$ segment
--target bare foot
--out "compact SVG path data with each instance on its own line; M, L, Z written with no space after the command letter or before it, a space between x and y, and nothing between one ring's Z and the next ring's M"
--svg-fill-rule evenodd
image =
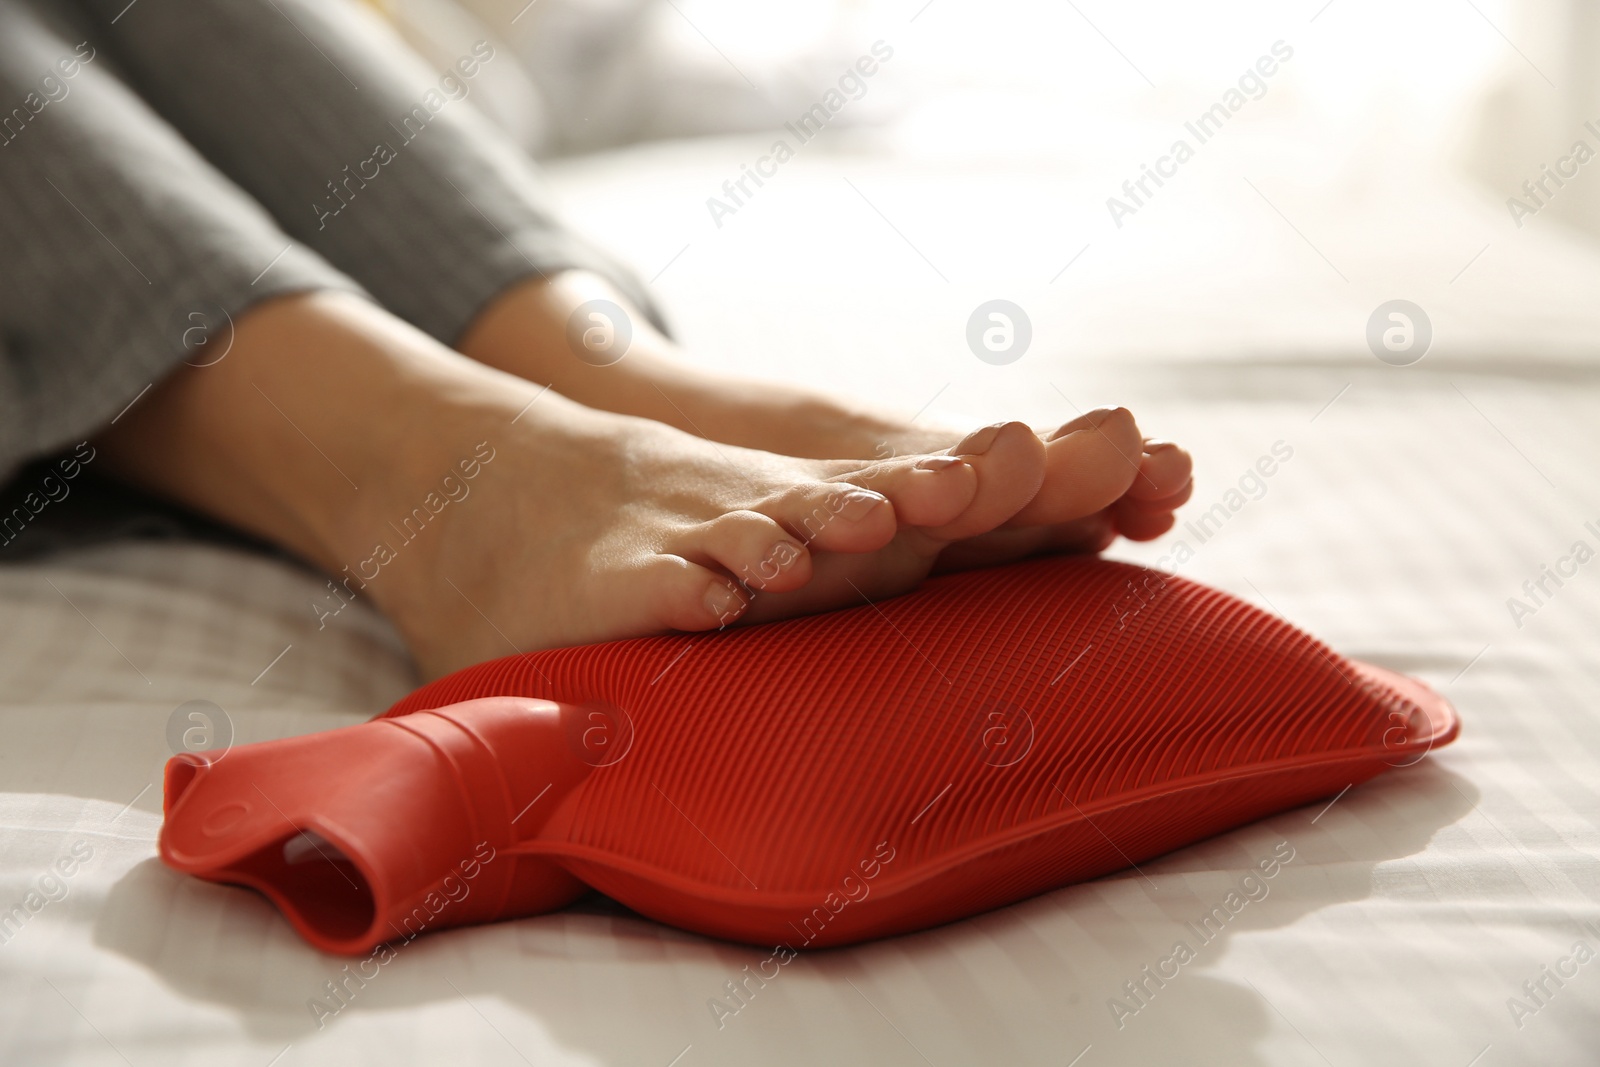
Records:
M333 574L337 598L368 597L393 619L429 678L500 654L678 630L695 631L859 603L914 588L950 543L994 531L1034 499L1044 475L1045 446L1021 423L987 427L936 453L875 460L803 459L701 440L656 421L597 411L451 352L361 299L316 293L261 304L240 319L231 353L210 367L179 369L99 440L108 464L123 477L281 543Z
M651 328L642 315L624 308L633 332L627 351L616 360L577 357L567 323L587 301L606 300L622 307L625 299L597 276L572 272L519 285L489 304L457 346L478 361L553 387L589 406L649 418L716 441L804 458L881 458L946 450L962 436L949 428L921 427L837 399L789 386L704 373L676 356L673 344ZM1144 439L1130 411L1117 408L1093 410L1058 427L1035 430L1045 452L1045 472L1038 494L999 528L951 544L939 559L940 570L987 565L1048 551L1099 552L1119 536L1148 541L1172 528L1175 512L1192 493L1192 461L1187 452L1171 442Z
M364 499L341 523L340 541L375 558L383 544L394 544L394 558L370 584L371 595L396 621L429 676L501 654L679 630L700 631L840 607L903 592L918 584L950 542L995 529L1029 501L1042 478L1043 449L1027 427L1017 424L984 428L946 452L873 462L799 459L705 441L651 420L594 411L496 372L473 370L482 380L427 415L432 445L404 486ZM402 548L390 531L432 477L485 450L494 458L480 463L471 498L442 511L437 522Z

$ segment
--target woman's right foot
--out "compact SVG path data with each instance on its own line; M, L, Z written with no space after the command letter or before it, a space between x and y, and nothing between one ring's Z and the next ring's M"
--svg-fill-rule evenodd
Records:
M333 574L340 597L368 596L395 621L428 678L511 652L679 630L699 630L838 607L905 591L918 583L946 544L1000 527L1033 498L1044 475L1043 446L1021 423L984 428L941 454L874 461L798 459L704 441L653 421L593 410L457 355L357 297L317 293L263 303L240 319L230 353L209 366L180 368L100 438L108 466L130 480L284 545Z
M984 428L944 454L871 462L802 460L707 442L652 421L594 411L492 371L471 370L482 386L428 413L429 443L388 487L362 499L341 524L347 562L391 546L392 560L360 569L373 577L364 589L395 620L428 677L513 652L677 631L701 631L842 607L907 591L923 580L945 545L999 526L1032 498L1043 475L1043 450L1029 429L1019 424ZM423 496L451 472L468 492L429 519ZM463 458L477 474L469 484L461 475Z

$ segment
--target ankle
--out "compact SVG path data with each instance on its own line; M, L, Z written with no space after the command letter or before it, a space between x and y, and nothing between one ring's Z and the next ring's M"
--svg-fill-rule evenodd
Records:
M481 370L359 298L338 293L311 293L276 299L253 307L237 321L232 345L225 357L204 367L181 366L100 438L110 469L126 480L285 546L309 561L336 573L354 549L355 518L425 467L442 382Z
M582 271L565 271L549 277L531 278L508 289L485 307L457 342L457 349L479 363L546 386L587 407L624 413L674 425L684 422L682 413L673 409L673 385L688 369L678 361L674 344L602 276ZM583 340L597 310L584 306L597 301L608 302L615 310L598 309L606 318L614 343L627 343L614 357L584 348Z

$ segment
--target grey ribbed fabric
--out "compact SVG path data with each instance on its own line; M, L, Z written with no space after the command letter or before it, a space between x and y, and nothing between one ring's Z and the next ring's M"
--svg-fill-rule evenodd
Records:
M360 288L343 274L286 238L267 212L208 163L119 78L102 40L71 6L0 1L0 377L0 468L86 438L182 358L191 311L210 321L273 294L322 287Z
M182 358L199 322L214 325L270 295L327 287L362 291L440 340L451 343L492 296L530 274L577 267L601 271L648 309L643 289L608 257L561 227L547 208L535 167L468 103L483 64L514 61L485 41L450 71L429 71L371 12L346 0L0 0L0 471L93 434Z

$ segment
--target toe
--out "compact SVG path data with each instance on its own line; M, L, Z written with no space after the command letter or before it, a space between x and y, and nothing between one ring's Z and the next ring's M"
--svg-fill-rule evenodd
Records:
M1141 500L1156 501L1175 496L1187 486L1191 479L1193 471L1192 459L1187 452L1175 444L1163 441L1145 441L1138 475L1127 492L1130 497Z
M867 488L884 496L892 503L898 527L941 527L960 517L973 503L979 492L978 471L964 458L953 453L924 456L907 456L838 475L834 481L840 484Z
M679 555L701 564L711 563L724 569L741 585L752 591L783 592L801 587L811 578L812 566L810 554L804 545L798 542L773 518L751 511L735 511L695 527L673 546Z
M1115 541L1118 531L1113 508L1071 522L1048 526L1006 526L985 534L952 543L940 554L934 569L939 573L998 565L1045 554L1094 554L1102 551Z
M1052 551L1052 527L1018 527L1000 529L952 543L940 552L934 569L939 572L962 570L1007 564Z
M1112 508L1116 530L1132 541L1152 541L1172 529L1177 520L1171 509L1159 509L1130 498L1123 498Z
M1033 430L1020 422L1001 422L968 435L961 444L949 449L949 456L962 460L962 467L949 467L951 485L957 471L971 484L971 495L953 515L925 515L925 523L913 523L902 518L902 529L912 525L936 553L949 542L993 531L1028 505L1045 481L1045 447ZM961 500L953 490L943 504L953 504ZM939 464L944 458L929 458L919 462ZM891 493L897 511L902 505Z
M1035 497L1011 521L1013 525L1046 525L1072 521L1105 509L1130 490L1142 466L1143 443L1133 416L1124 408L1094 410L1062 426L1046 444L1045 482Z
M731 579L708 568L675 555L657 555L650 560L637 577L648 611L659 627L687 631L700 631L717 629L735 622L749 606L749 600Z
M1179 508L1189 501L1194 491L1194 483L1192 477L1177 490L1169 495L1154 499L1140 499L1131 492L1118 503L1133 505L1150 512L1170 512Z
M853 553L877 551L894 538L897 527L896 508L884 494L852 484L808 480L760 504L759 511L779 523L791 537L812 551L845 552Z

